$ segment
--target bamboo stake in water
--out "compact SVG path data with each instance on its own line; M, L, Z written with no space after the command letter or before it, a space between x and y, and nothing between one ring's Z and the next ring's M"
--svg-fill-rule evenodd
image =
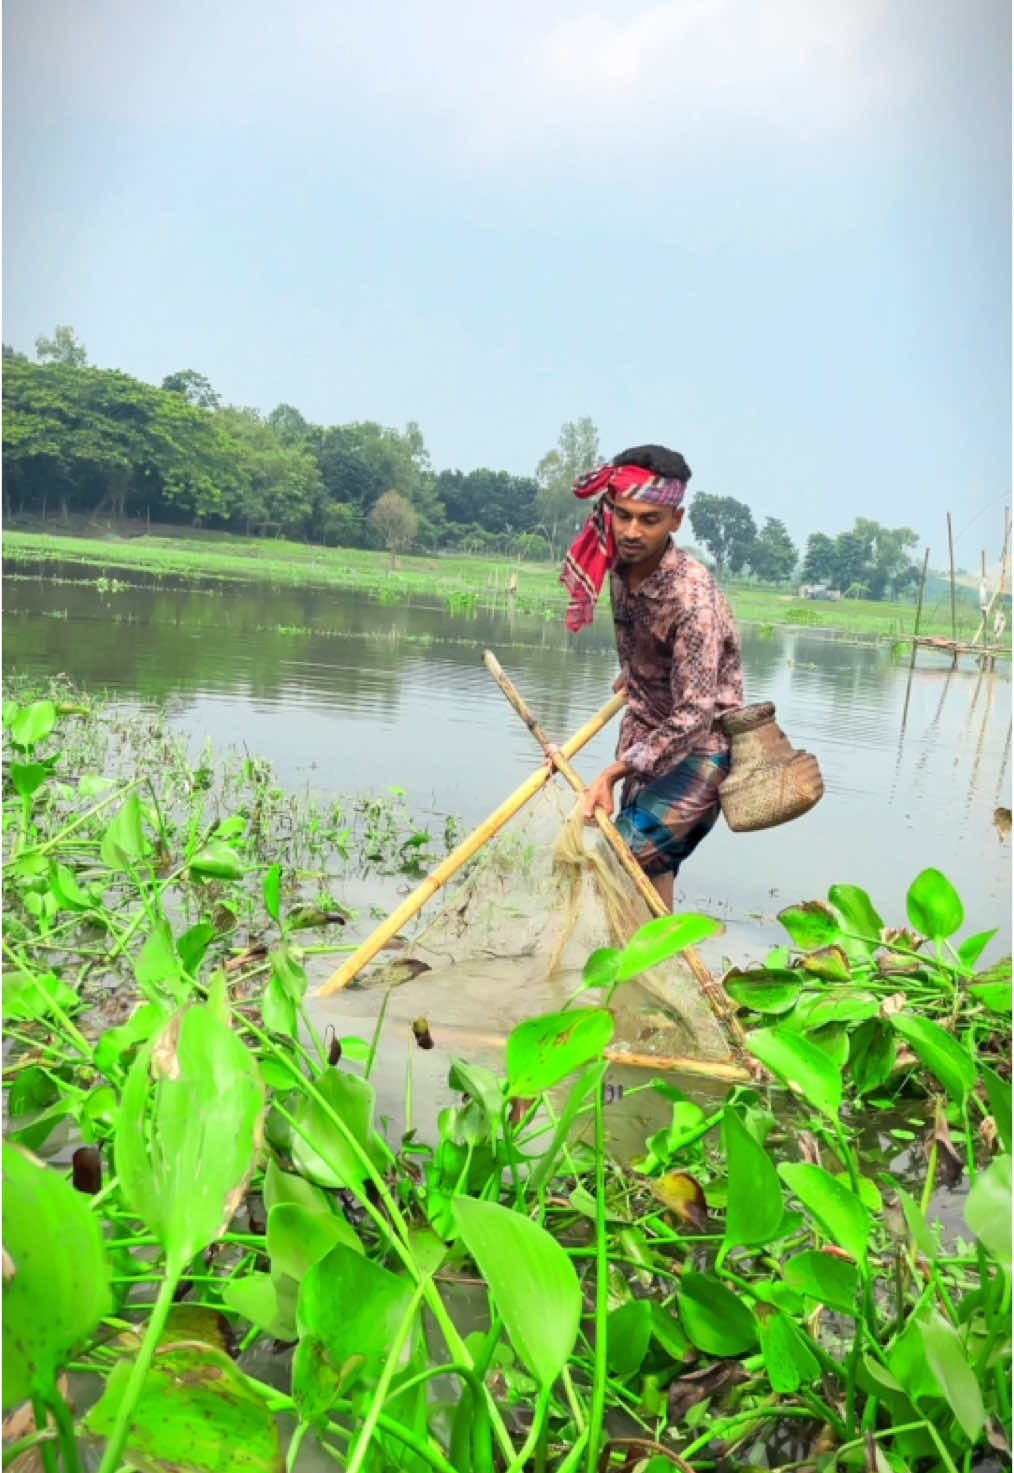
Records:
M952 639L955 645L953 656L953 661L956 666L957 660L956 599L955 575L952 524L951 514L948 510L946 516L947 524L949 555L951 606Z
M324 998L345 987L362 970L441 887L503 827L551 778L553 770L544 766L534 773L449 855L441 863L323 984L316 995ZM576 753L602 729L625 704L626 697L622 693L616 695L568 741L563 750L568 756Z
M579 796L586 791L586 785L571 765L565 752L556 749L491 651L485 651L484 662L512 706L545 749L550 760ZM663 917L672 914L610 818L601 809L595 808L594 819L624 870L633 882L653 915ZM711 974L692 946L682 951L724 1036L731 1032L738 1048L743 1046L743 1033L738 1021L726 1004Z
M904 732L909 704L913 672L916 660L918 648L917 640L921 619L924 591L927 575L930 550L928 545L925 550L918 592L909 673L902 716L902 732Z

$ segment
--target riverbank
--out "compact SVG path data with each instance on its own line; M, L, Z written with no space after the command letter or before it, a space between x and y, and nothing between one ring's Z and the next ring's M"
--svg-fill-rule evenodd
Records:
M301 543L162 528L156 531L96 536L66 535L30 530L8 530L3 537L4 556L44 565L67 562L95 568L119 577L122 570L193 579L211 578L249 583L261 582L290 587L330 587L355 589L386 603L444 604L452 612L509 605L521 613L551 618L562 615L567 602L556 564L519 563L506 558L483 558L460 555L400 556L395 567L387 553L347 548L329 548ZM866 639L895 639L911 633L915 616L914 604L850 600L834 603L800 599L797 594L729 579L725 587L736 618L744 625L829 628ZM920 632L930 635L951 636L950 601L924 607ZM975 631L979 612L966 603L958 606L958 638L970 639ZM509 591L516 577L516 592Z

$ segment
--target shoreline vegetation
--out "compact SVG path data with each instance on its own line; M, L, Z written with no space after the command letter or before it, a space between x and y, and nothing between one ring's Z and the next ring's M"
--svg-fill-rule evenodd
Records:
M106 569L130 569L150 575L354 589L386 603L441 602L453 613L469 614L482 607L510 606L520 614L562 619L567 600L555 563L529 563L503 556L483 557L449 553L425 556L389 554L377 551L164 527L149 532L143 523L123 523L118 531L58 533L20 528L4 530L3 556L36 564L66 562ZM794 590L777 589L742 580L726 579L722 583L738 623L747 625L820 628L872 640L908 640L915 620L915 602L877 602L855 598L832 603L801 598ZM920 633L950 639L952 631L949 598L923 607ZM978 626L979 610L966 600L957 606L957 638L969 640Z

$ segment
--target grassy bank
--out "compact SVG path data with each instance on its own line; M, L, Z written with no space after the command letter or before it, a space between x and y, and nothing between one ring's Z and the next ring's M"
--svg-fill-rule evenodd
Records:
M18 530L4 534L4 555L39 562L71 561L108 570L126 569L157 575L269 582L286 586L328 586L356 589L387 602L444 603L453 611L506 602L508 582L517 573L517 594L510 596L519 612L552 617L562 614L567 602L556 564L516 564L505 558L491 559L456 555L400 556L395 567L386 553L212 533L166 535L163 531L124 537L90 537ZM799 599L795 593L729 580L726 589L737 619L745 624L831 628L865 638L892 638L912 632L915 612L913 603L878 603L862 600L827 603ZM925 607L922 622L923 634L951 636L950 600ZM958 637L971 638L978 621L978 611L969 604L958 604Z

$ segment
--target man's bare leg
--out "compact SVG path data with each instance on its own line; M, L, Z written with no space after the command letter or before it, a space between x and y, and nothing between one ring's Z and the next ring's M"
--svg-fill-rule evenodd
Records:
M668 911L672 913L674 898L674 883L675 877L672 871L650 877Z

